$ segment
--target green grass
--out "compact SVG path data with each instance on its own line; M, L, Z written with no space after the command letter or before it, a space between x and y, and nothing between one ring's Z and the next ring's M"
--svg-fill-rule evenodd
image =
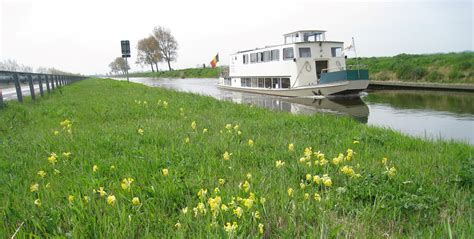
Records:
M368 67L371 80L390 81L426 82L443 83L451 83L474 84L474 52L463 52L461 53L433 54L416 55L408 54L402 54L392 57L374 57L360 58L359 63ZM355 65L357 60L348 58L347 65Z
M191 238L236 236L241 237L259 237L258 224L264 225L264 236L272 238L311 237L396 237L471 238L474 232L473 214L474 148L465 144L450 142L430 142L404 136L394 131L365 126L348 118L328 115L295 115L221 101L212 98L148 87L137 84L105 79L90 79L67 86L36 102L27 101L22 104L10 102L0 112L0 207L1 211L0 237L10 237L18 229L17 237L142 238L186 237ZM208 199L218 195L230 210L212 215ZM327 173L333 182L331 187L306 181L306 174L322 176ZM304 163L300 162L306 147L312 147L313 152L321 151L329 162L323 166L313 153ZM353 159L333 166L332 159L350 148L355 152ZM207 196L201 200L208 212L195 216L193 210L200 201L197 194L200 189L207 189ZM96 192L101 187L117 199L112 206ZM352 178L340 172L343 165L351 166L360 177ZM227 234L224 230L225 222L238 223L235 234ZM122 179L134 178L129 191L121 188ZM71 133L59 126L64 119L72 120ZM56 165L49 163L48 158L54 151L58 156ZM242 199L254 198L252 208L246 208ZM232 212L237 206L244 209L240 219ZM247 193L239 183L249 181L250 188ZM394 166L396 173L391 177L385 172ZM139 197L140 205L132 205L132 197ZM30 192L30 186L37 183L39 191ZM282 168L275 167L278 160L286 162ZM230 160L223 160L225 151L231 153ZM47 174L42 178L36 173L43 169ZM71 152L71 158L62 157L62 152ZM288 151L288 143L294 143L294 151ZM294 189L292 198L287 194L288 188ZM315 192L321 196L321 201L314 200ZM161 169L169 169L169 174L164 176ZM220 178L225 179L224 186L217 183ZM383 157L389 158L385 166L381 161ZM252 218L257 210L261 219ZM41 206L33 204L39 197ZM188 206L187 215L180 211ZM69 195L74 196L74 201L68 202ZM254 140L253 146L249 146L248 139ZM190 126L196 121L196 130ZM306 189L299 188L302 181ZM306 201L304 193L311 195ZM91 198L87 203L83 196ZM175 226L179 220L181 228ZM217 186L220 192L213 192Z
M174 78L217 78L219 73L219 68L188 68L190 69L185 69L168 71L150 72L146 72L132 73L131 76L134 77L158 77L167 78L165 77Z

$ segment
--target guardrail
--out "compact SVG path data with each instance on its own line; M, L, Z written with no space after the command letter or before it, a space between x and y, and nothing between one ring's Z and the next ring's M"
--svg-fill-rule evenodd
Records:
M45 74L20 72L0 71L0 83L14 83L15 88L18 102L23 102L23 95L21 85L21 83L28 83L32 100L36 100L36 94L34 85L37 83L39 87L39 92L42 98L45 94L44 84L46 84L46 91L49 95L49 93L57 88L74 82L80 80L87 78L83 76L65 75ZM4 106L4 101L2 91L0 88L0 107Z

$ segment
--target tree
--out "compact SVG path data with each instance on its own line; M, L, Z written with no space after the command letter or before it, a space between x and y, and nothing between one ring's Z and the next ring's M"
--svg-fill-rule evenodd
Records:
M114 61L109 64L110 69L111 67L111 72L114 73L119 73L126 74L126 73L130 68L126 61L121 57L117 57Z
M17 71L19 71L20 67L20 66L16 61L11 59L7 59L2 62L0 62L0 70L16 72Z
M154 28L153 33L154 38L156 39L159 45L163 58L167 61L170 72L171 70L171 66L170 62L176 60L177 56L178 43L177 42L173 35L172 35L170 30L160 26Z
M153 36L149 36L149 37L139 40L137 46L137 62L135 63L142 64L150 64L152 71L153 72L154 72L153 65L157 66L156 67L156 71L158 71L158 62L162 62L162 57L158 42L157 41Z

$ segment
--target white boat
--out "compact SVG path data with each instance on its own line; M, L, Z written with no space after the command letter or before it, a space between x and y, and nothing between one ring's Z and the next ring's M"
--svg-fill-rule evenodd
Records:
M317 30L304 30L290 33L284 35L284 44L250 50L240 51L230 56L229 67L222 70L219 80L219 88L273 95L295 97L307 97L336 95L355 94L366 89L368 85L368 70L357 67L346 66L344 51L344 43L336 41L326 41L325 31Z

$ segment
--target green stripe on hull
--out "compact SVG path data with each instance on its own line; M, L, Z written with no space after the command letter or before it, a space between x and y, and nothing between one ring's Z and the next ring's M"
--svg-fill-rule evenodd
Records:
M343 81L364 80L368 80L369 75L367 70L363 69L365 70L345 70L334 72L325 73L321 73L321 78L319 82L319 84L324 84L331 83L339 81Z

